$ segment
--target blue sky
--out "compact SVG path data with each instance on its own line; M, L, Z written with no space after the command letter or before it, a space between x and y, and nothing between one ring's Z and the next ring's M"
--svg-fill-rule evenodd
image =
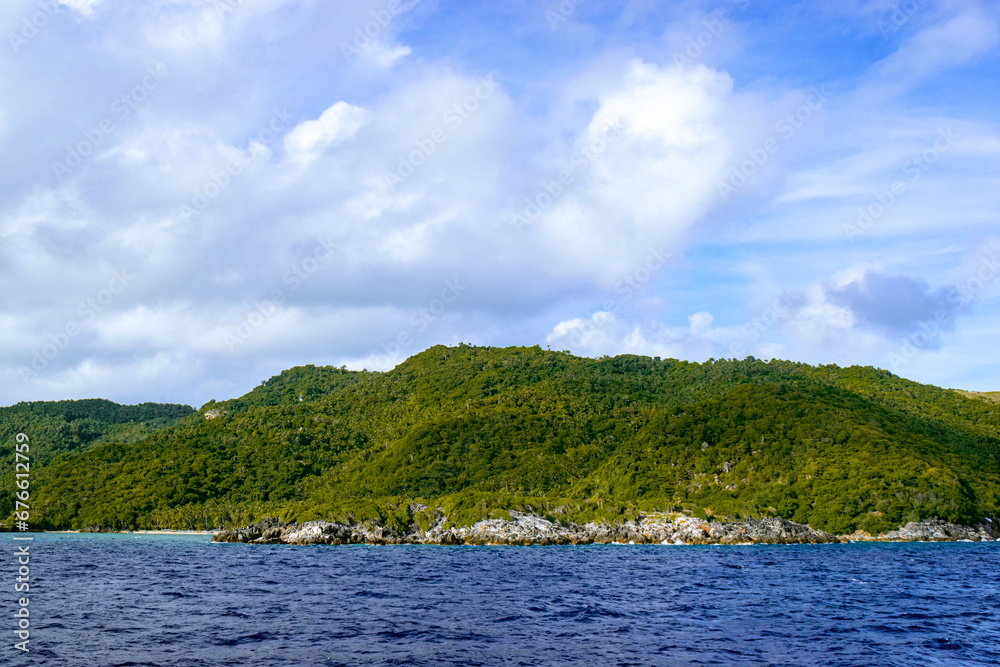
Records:
M507 2L256 0L9 0L0 7L0 369L0 403L71 398L200 403L237 396L285 368L308 363L385 370L433 344L540 345L590 356L628 353L693 360L744 357L877 366L922 382L975 390L1000 390L996 342L1000 328L1000 122L1000 6L975 0L762 2L753 0Z

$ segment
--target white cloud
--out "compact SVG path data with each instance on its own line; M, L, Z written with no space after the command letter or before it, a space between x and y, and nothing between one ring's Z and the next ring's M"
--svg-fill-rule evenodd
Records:
M173 51L179 54L198 54L206 51L218 53L236 36L246 28L260 29L262 19L266 22L280 10L302 4L304 0L163 0L150 7L144 7L143 15L148 19L142 29L142 35L153 48ZM90 6L96 5L104 0L60 0Z
M545 340L553 349L568 349L577 354L594 357L606 355L628 354L697 360L726 356L723 352L738 333L730 329L711 327L714 318L709 312L698 312L689 317L689 327L685 328L667 326L657 322L634 323L625 318L609 312L600 311L587 318L578 318L557 323Z
M366 116L364 109L351 105L344 101L339 101L322 113L317 120L304 121L285 136L284 143L286 152L292 160L302 163L306 163L316 158L318 154L332 144L350 138L364 125Z
M59 4L70 8L84 15L92 15L94 8L101 4L104 0L58 0Z
M703 335L711 329L714 318L709 312L699 312L689 317L690 331L693 336L699 336Z
M823 346L838 341L843 342L843 336L855 327L857 321L848 307L830 303L824 290L818 285L811 285L804 292L806 301L784 325L801 344L811 347Z
M380 41L374 41L363 50L357 58L358 61L362 63L370 62L381 68L389 69L402 59L410 55L412 51L410 47L399 45L395 46L384 44Z
M621 221L641 238L663 237L694 224L706 209L720 172L729 156L729 143L725 135L721 116L732 89L732 80L726 75L701 66L688 70L678 68L660 69L653 65L636 61L631 64L622 89L602 99L583 141L591 141L606 127L624 127L622 144L610 147L608 159L595 162L595 184L600 186L597 202L626 214Z
M198 52L204 49L217 49L222 46L226 33L226 24L224 15L210 5L206 5L188 12L177 11L169 13L161 13L146 25L143 32L146 39L152 47L181 53Z
M717 182L732 152L724 117L732 95L732 81L728 76L701 66L664 68L638 60L629 63L616 86L598 92L599 107L586 127L577 137L572 158L551 166L549 179L567 170L575 181L551 206L539 206L543 212L533 224L563 264L586 268L601 282L614 281L638 259L633 249L641 243L674 245L682 234L700 221L711 205ZM534 200L544 205L544 193L536 192Z
M899 50L887 58L875 68L879 75L887 80L901 82L927 78L939 71L965 64L993 50L1000 41L1000 31L995 18L976 8L958 15L946 22L928 27L903 43Z

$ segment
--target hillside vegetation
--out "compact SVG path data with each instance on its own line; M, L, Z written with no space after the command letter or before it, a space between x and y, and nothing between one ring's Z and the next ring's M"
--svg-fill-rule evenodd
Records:
M424 525L432 508L441 507L452 522L463 524L516 509L536 512L560 521L619 520L652 510L686 511L702 517L779 516L832 532L889 530L911 520L936 517L967 524L1000 514L1000 406L951 391L907 381L882 370L747 360L710 361L702 364L633 356L590 359L534 348L433 347L384 374L305 366L285 371L239 399L210 403L170 426L63 450L49 465L34 501L44 527L187 528L243 525L267 515L298 521L320 518L343 521L378 520L389 526Z
M56 462L69 461L73 456L110 442L127 443L138 442L157 430L172 425L184 417L194 414L195 410L189 406L147 403L133 406L126 406L100 399L48 402L22 402L10 407L0 408L0 458L4 493L0 497L0 516L9 518L14 508L14 437L21 432L29 436L30 481L34 489L44 485Z

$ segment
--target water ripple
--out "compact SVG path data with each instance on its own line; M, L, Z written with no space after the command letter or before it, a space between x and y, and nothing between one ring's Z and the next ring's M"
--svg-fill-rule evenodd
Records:
M32 654L13 656L3 664L188 667L227 665L280 667L306 665L746 665L832 666L1000 665L999 544L868 544L825 546L675 547L671 546L511 548L477 547L345 547L307 548L210 544L204 536L39 535L33 545ZM12 600L3 600L3 618L12 618ZM5 561L7 581L15 576Z

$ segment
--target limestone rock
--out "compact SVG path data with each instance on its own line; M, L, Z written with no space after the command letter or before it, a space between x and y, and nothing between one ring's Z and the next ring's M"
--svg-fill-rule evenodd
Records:
M391 530L372 522L348 525L320 520L288 525L276 519L268 518L248 527L215 533L212 541L260 544L394 544L487 545L644 544L816 544L866 540L881 541L917 541L1000 540L1000 520L988 520L978 526L960 526L935 519L910 523L897 530L874 537L860 531L850 535L836 536L781 518L750 519L733 522L713 522L675 514L653 513L642 516L639 520L616 523L560 524L534 514L510 511L510 519L488 519L470 526L445 528L448 519L439 514L426 532L414 525L405 533Z
M930 519L917 522L911 522L896 530L874 536L866 532L860 531L842 537L851 541L958 541L962 540L975 541L986 541L1000 539L1000 521L986 518L983 523L975 526L963 526L937 519Z

